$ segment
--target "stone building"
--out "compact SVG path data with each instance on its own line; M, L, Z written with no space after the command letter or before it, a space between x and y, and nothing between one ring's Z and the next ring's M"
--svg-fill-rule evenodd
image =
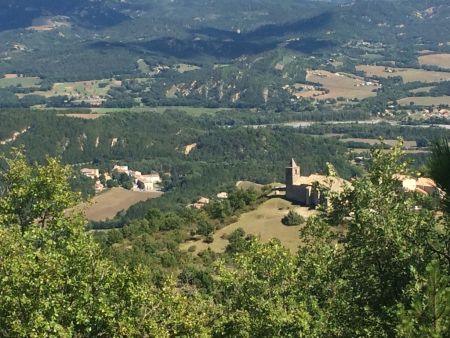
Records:
M329 177L315 174L308 176L301 176L300 166L296 164L295 160L293 158L286 170L286 199L299 204L310 207L316 207L319 203L321 199L320 191L317 189L317 185L323 185L327 187L332 191L342 191L347 182L341 178L333 177Z

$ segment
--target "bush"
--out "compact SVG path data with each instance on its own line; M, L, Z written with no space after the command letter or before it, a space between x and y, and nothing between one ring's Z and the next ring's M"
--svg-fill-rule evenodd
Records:
M213 236L211 235L209 235L205 237L204 242L209 244L213 242L214 240Z
M305 220L302 216L297 213L293 211L289 211L289 212L284 218L283 216L282 222L284 225L291 226L300 225L304 223L305 221Z

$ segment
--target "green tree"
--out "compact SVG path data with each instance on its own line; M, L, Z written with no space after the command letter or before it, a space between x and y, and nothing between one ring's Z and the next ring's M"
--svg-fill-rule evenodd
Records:
M215 299L221 306L222 315L214 322L216 336L251 337L280 337L284 336L309 337L312 330L310 323L311 317L307 310L306 304L297 297L297 269L294 256L276 240L263 244L256 240L252 240L245 252L237 254L233 260L233 268L227 267L223 262L218 264L215 279Z
M56 222L63 216L64 210L74 205L80 200L80 196L71 192L69 182L69 178L72 171L69 166L61 166L57 159L47 157L45 165L41 166L37 165L29 166L22 151L17 149L12 152L10 160L4 157L0 159L5 161L6 168L0 172L0 208L1 212L0 217L0 225L7 227L15 225L19 225L23 232L35 225L45 227L52 223Z
M446 207L447 211L450 211L450 157L450 153L449 140L446 138L442 138L442 139L435 141L432 146L432 154L429 161L429 169L431 177L435 180L441 189L446 193L445 202Z
M282 218L282 222L284 225L293 226L299 225L304 223L305 221L305 220L302 216L295 212L291 210L287 215Z
M438 261L434 260L427 267L425 277L417 276L412 284L409 291L412 299L411 304L408 309L403 305L400 306L398 311L399 321L397 328L397 333L399 337L412 338L427 337L442 338L450 336L450 279Z
M208 300L196 293L186 294L172 283L166 283L161 290L148 283L148 272L139 267L133 270L118 267L102 257L102 252L86 229L84 219L76 214L67 215L63 212L79 199L70 190L67 182L68 168L60 165L57 160L48 158L45 165L28 165L21 153L15 152L11 159L6 159L6 169L2 174L2 193L0 197L1 212L0 225L0 335L4 337L40 337L55 336L66 337L205 336L210 330L207 324L213 311Z

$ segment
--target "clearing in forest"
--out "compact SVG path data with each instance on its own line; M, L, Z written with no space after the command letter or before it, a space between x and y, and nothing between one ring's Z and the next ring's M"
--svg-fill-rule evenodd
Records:
M16 74L6 74L4 78L0 78L0 88L15 87L19 86L25 88L29 88L38 86L41 81L39 77L21 77Z
M195 242L191 241L182 244L180 248L187 251L191 246L195 246L197 253L209 248L215 252L223 252L229 243L226 237L239 228L242 228L246 234L251 234L259 237L262 241L266 242L273 238L279 239L282 244L293 252L296 252L301 242L299 235L299 230L304 226L287 226L281 223L281 219L291 210L295 211L306 218L316 213L316 211L296 205L288 201L281 198L272 198L262 204L256 209L240 216L238 221L219 230L214 233L214 239L213 243L207 244L200 240Z
M87 113L68 113L66 114L58 114L58 116L68 117L72 118L76 118L88 120L92 120L97 119L101 117L108 115L106 114Z
M444 53L442 54L433 54L423 55L418 58L419 63L422 65L431 65L438 66L438 67L450 69L450 53Z
M380 77L384 78L395 77L401 77L405 83L418 81L421 82L433 82L450 81L450 72L426 71L428 70L409 68L399 68L382 66L368 65L359 65L355 67L359 71L365 72L367 76L372 77Z
M104 80L81 81L75 82L55 83L51 90L34 92L33 94L40 95L47 97L58 96L67 96L76 101L84 101L93 104L101 104L105 99L109 90L114 86L120 86L122 82L117 80L103 79Z
M121 188L113 188L94 197L91 203L83 203L75 208L78 211L83 211L87 219L91 221L101 221L114 218L120 211L125 210L137 203L148 199L160 197L163 193L159 192L142 192L132 191Z
M175 63L174 68L177 72L182 73L188 72L201 69L201 68L195 65L180 63L181 64L176 64Z

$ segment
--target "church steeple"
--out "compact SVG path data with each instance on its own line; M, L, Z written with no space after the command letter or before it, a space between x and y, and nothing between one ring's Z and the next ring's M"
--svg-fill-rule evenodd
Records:
M291 168L298 167L298 166L295 161L294 158L292 158L290 164L290 166Z
M286 184L287 186L298 185L300 181L301 174L300 169L300 165L299 167L293 158L292 158L290 162L288 167L286 169Z

